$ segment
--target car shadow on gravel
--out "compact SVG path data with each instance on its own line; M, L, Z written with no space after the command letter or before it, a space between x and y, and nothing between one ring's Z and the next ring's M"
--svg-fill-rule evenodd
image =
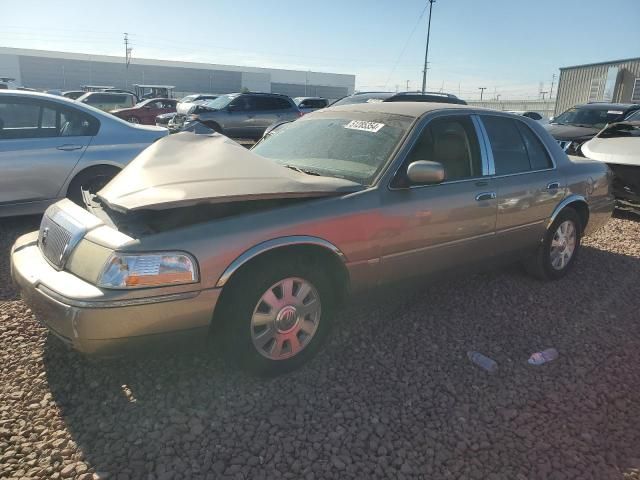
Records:
M0 219L0 277L3 281L0 282L0 301L15 300L19 296L11 281L10 272L10 251L11 247L17 238L24 234L38 229L41 216L36 215L32 216Z
M552 472L563 472L569 478L616 478L625 467L640 467L640 388L640 330L637 319L637 286L640 279L640 258L608 252L586 244L575 270L566 278L549 284L532 280L515 267L489 273L461 276L435 282L420 281L382 289L350 303L340 315L327 345L312 362L294 373L266 380L246 375L230 367L214 352L174 352L102 362L88 361L51 338L45 343L43 361L52 398L79 453L75 455L93 469L128 478L300 478L313 474L317 478L438 478L467 476L471 478L545 478ZM498 361L498 373L490 376L467 361L466 351L479 350ZM560 358L538 369L527 365L529 353L549 347L558 348Z

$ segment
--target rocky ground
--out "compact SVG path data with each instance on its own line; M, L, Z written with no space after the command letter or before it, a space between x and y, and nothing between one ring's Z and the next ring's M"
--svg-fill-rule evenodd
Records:
M640 478L640 222L634 217L614 218L605 229L586 241L576 268L565 280L544 284L529 278L516 268L377 292L369 299L356 300L340 315L339 326L324 349L311 364L294 373L274 379L256 379L232 369L215 352L197 351L156 354L105 362L91 362L65 349L38 324L10 284L7 253L14 237L37 226L37 218L4 220L0 229L0 478L151 479L369 478L564 479L605 479ZM492 376L468 362L466 351L479 350L498 361L499 371ZM530 353L549 347L558 348L561 357L538 368L526 364Z

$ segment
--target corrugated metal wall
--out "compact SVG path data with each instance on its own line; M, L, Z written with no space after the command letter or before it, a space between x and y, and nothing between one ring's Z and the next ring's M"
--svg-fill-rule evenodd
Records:
M589 95L592 87L592 83L595 79L600 82L599 93L600 99L609 67L619 67L619 72L613 97L614 102L626 103L630 102L635 78L640 78L640 58L625 62L615 62L604 64L580 66L562 69L560 74L555 113L558 114L575 105L589 101Z

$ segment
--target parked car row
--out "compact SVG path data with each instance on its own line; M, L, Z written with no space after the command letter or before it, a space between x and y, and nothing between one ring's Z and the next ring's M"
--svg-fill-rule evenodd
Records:
M60 200L45 211L39 231L18 238L11 252L11 272L32 312L63 342L88 354L110 354L155 339L201 334L215 328L229 354L242 366L258 372L283 372L304 363L319 349L346 294L416 275L432 274L448 269L507 260L523 261L530 273L543 280L563 277L576 262L582 236L600 228L610 217L613 206L609 168L600 161L569 157L539 123L527 117L451 103L366 101L321 109L301 116L297 105L287 96L247 93L220 96L196 117L223 132L259 135L279 115L280 122L249 151L221 134L196 135L185 131L154 142L168 130L129 124L82 103L14 92L0 98L5 105L28 100L39 110L30 127L12 124L7 131L12 135L31 135L18 154L22 155L44 136L53 151L83 143L93 160L114 148L100 148L116 137L144 134L147 147L100 191L80 189L81 201ZM80 116L80 131L72 138L65 138L73 112ZM86 154L69 162L69 172L61 172L60 178L73 177ZM66 180L46 202L66 195ZM43 123L44 111L60 112Z
M606 163L613 172L613 190L618 206L640 212L640 104L623 104L597 102L574 106L556 117L551 119L547 129L566 153L571 155L584 156Z

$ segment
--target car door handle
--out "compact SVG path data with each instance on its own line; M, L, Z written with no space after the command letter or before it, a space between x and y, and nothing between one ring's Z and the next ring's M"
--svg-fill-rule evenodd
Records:
M81 149L84 147L82 145L72 144L62 144L64 145L57 146L56 149L64 151L72 151L76 150Z
M558 182L551 182L547 185L547 189L550 190L556 190L560 188L560 183Z
M475 198L477 200L475 201L480 201L491 200L496 198L496 193L494 192L484 192L477 194Z

